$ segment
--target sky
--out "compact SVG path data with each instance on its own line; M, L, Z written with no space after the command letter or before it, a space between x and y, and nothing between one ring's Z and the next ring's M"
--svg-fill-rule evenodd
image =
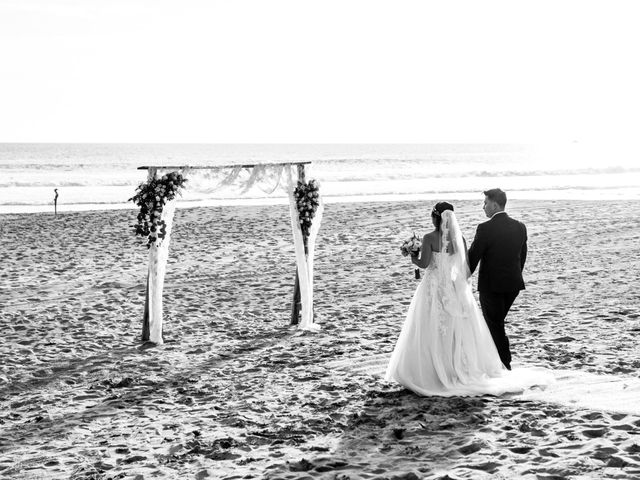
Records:
M220 143L304 143L589 142L633 144L640 130L640 74L639 61L640 35L633 1L496 1L260 0L0 0L0 142L175 142Z

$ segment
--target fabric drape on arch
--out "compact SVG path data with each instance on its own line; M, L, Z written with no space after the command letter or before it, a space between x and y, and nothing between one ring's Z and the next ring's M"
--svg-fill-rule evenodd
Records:
M315 213L307 241L307 252L305 252L304 240L294 194L296 183L293 178L293 168L291 165L287 170L287 187L289 199L291 221L299 283L301 303L301 318L298 328L305 330L319 330L319 324L313 323L313 272L315 243L321 222L323 211L322 199Z
M213 167L209 169L194 167L147 167L149 180L160 174L160 171L180 170L185 176L189 175L189 181L207 182L206 192L211 192L232 186L244 193L256 186L268 193L272 193L279 188L285 189L289 200L290 215L299 283L301 304L301 319L297 328L304 330L318 330L320 325L313 323L313 266L315 243L322 219L323 207L321 199L310 229L306 253L304 240L294 194L297 183L296 164L261 164L248 166ZM147 297L147 307L145 311L145 321L149 323L143 327L143 340L148 340L159 345L163 344L162 330L163 326L163 314L162 295L169 251L170 238L176 204L175 199L164 204L162 218L166 224L166 235L163 240L151 246L149 250ZM204 191L201 185L199 190Z
M149 303L149 340L159 345L163 343L162 332L163 315L162 300L163 289L168 257L170 239L176 203L175 199L166 203L163 209L161 219L166 222L166 235L159 245L152 245L149 250L149 267L148 271L149 279L148 293Z

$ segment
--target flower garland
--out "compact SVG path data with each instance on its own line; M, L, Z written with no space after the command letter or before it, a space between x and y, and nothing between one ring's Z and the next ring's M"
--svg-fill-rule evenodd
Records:
M313 179L307 183L299 181L294 191L300 224L302 232L305 238L309 237L309 233L312 223L312 221L319 206L319 184Z
M178 172L172 172L162 176L161 178L154 178L145 183L141 183L137 188L136 193L129 201L133 201L136 205L140 207L140 211L137 216L137 224L133 225L136 236L147 237L147 248L149 248L155 243L160 241L166 237L166 223L161 218L164 205L169 201L173 200L183 187L187 180Z

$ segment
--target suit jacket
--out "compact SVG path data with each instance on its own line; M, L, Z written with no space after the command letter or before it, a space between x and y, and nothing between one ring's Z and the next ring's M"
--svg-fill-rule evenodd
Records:
M478 225L475 237L468 252L469 258L469 266L472 274L480 262L478 282L478 291L483 292L490 292L501 293L518 291L525 288L522 274L527 254L527 231L524 224L510 217L505 213L498 213L488 221Z

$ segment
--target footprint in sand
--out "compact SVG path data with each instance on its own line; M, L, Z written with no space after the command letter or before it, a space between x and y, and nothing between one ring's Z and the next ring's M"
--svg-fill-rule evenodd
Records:
M517 454L525 454L530 452L533 448L534 447L526 446L516 446L518 447L513 447L509 448L510 451Z
M458 449L458 451L464 455L469 455L475 453L479 451L486 446L483 442L473 442L471 443L463 446Z
M588 437L593 438L598 438L604 436L609 430L608 428L604 427L600 428L592 429L586 429L582 431L583 434Z

